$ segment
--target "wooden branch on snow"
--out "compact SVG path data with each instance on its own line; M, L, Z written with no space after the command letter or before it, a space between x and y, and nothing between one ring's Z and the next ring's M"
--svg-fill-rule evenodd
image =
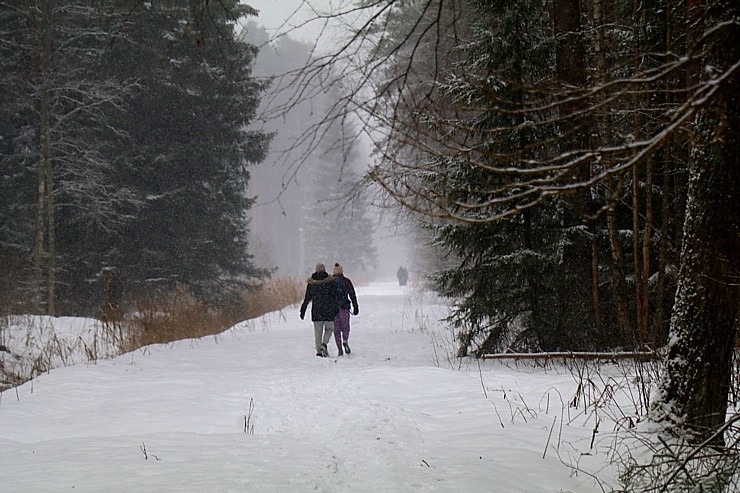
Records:
M658 354L652 351L637 351L635 352L556 352L534 353L513 353L485 354L480 357L483 359L512 359L516 360L523 359L537 359L541 360L562 359L605 360L611 360L630 359L644 361L654 360L661 358Z

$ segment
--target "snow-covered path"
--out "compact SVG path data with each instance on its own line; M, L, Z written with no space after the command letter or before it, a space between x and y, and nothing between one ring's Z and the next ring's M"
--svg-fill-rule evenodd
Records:
M4 392L0 404L0 492L114 491L119 492L307 492L584 492L601 491L586 474L574 474L560 459L577 461L588 448L591 429L576 423L549 433L566 412L561 404L576 387L566 372L539 371L488 364L479 372L478 367L450 368L441 324L444 308L389 283L358 288L361 315L352 318L351 357L322 359L314 356L311 322L299 320L296 308L241 324L216 337L152 347L111 360L55 370L21 387ZM550 450L542 459L550 436ZM332 340L330 354L337 354Z

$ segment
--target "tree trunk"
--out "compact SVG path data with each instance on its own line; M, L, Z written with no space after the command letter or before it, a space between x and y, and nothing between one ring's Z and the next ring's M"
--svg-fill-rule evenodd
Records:
M728 144L714 143L708 153L692 164L679 282L673 312L666 376L662 383L658 404L661 408L658 416L660 420L671 420L673 416L685 418L688 426L701 433L707 433L723 423L726 415L734 345L740 309L739 259L740 247L740 208L738 199L740 192L740 150L735 142L735 153L728 152ZM711 125L718 122L712 119L702 125ZM695 149L696 154L702 154L702 149Z
M656 294L655 311L653 315L653 327L652 332L657 338L658 344L663 344L666 339L666 333L664 321L665 313L664 309L666 285L666 274L668 251L668 238L670 206L669 195L671 190L669 172L669 163L671 159L671 144L666 147L666 155L663 164L663 180L661 206L661 214L660 237L658 263L658 276L656 290Z
M599 272L598 239L596 228L592 227L592 234L591 247L592 251L591 255L592 259L592 264L591 268L592 272L592 300L594 312L594 319L596 331L600 339L599 345L603 346L606 340L601 312L601 304L599 286L600 283Z
M563 249L563 268L573 276L574 280L571 291L562 293L560 303L563 315L559 321L561 329L581 337L580 345L589 340L593 344L591 332L594 328L599 307L594 305L593 279L591 267L593 263L591 244L585 233L570 237L571 243ZM557 43L556 52L556 75L561 87L564 92L584 87L586 81L585 60L581 22L581 8L579 0L556 0L554 7L554 24ZM560 116L564 150L572 149L579 150L588 149L588 125L585 118L579 114L584 108L584 102L576 100L562 104ZM569 200L571 208L565 216L564 228L586 227L586 219L592 212L590 191L575 193ZM590 178L590 167L586 162L573 166L570 179L576 182L584 182Z
M655 308L652 320L652 332L657 339L657 345L664 345L667 339L667 325L665 321L666 271L668 263L669 230L671 210L670 198L672 189L669 171L672 167L674 171L678 166L669 166L679 156L674 156L674 150L678 145L675 139L671 137L662 157L662 179L660 212L661 218L659 240L658 267L657 271L658 275L655 293ZM666 51L675 49L673 39L673 25L674 21L671 9L665 9L666 13L664 46ZM669 95L666 103L676 104L676 99L675 95ZM678 222L679 216L673 219Z
M634 344L635 339L630 314L625 273L625 261L617 221L617 210L624 187L622 177L606 184L605 188L607 237L609 241L609 250L611 262L611 274L612 278L610 284L615 306L618 340L607 341L612 345L623 344ZM594 25L594 48L597 66L596 79L598 84L605 84L608 80L606 56L609 48L606 44L604 29L607 22L604 16L603 0L592 0L591 9ZM612 130L613 123L609 112L605 110L597 120L600 142L594 146L604 145L607 140L604 136L608 136ZM599 163L606 169L613 165L608 156L604 156Z
M40 162L39 164L45 185L44 190L46 196L44 202L44 227L46 231L46 257L45 274L46 278L45 293L46 306L45 314L54 315L54 284L55 254L53 250L55 243L53 227L54 205L52 201L53 183L53 159L51 145L51 89L54 17L53 11L55 2L43 1L40 13L42 18L40 35L42 40L41 51L42 67L41 71L42 97L41 137L42 135Z
M653 220L653 203L652 199L653 177L653 166L652 157L648 157L646 164L646 182L645 205L645 218L642 242L642 260L641 264L642 268L642 272L641 279L643 283L642 291L643 297L641 304L643 324L641 346L648 345L653 346L657 336L649 331L650 266L650 255L652 243Z
M34 309L40 314L43 309L43 305L42 296L44 284L45 250L45 213L46 207L45 203L47 195L46 190L46 175L42 163L43 147L44 135L39 131L40 152L37 173L38 180L36 190L36 214L35 233L33 254L34 268L34 288L33 299ZM43 105L39 106L43 121L44 110Z
M618 202L618 198L621 193L621 186L617 184L617 189L613 191L612 186L607 186L607 223L611 257L612 261L612 290L615 304L618 328L622 339L622 343L637 346L636 338L630 318L625 269L625 261L617 224L616 209Z
M641 348L648 342L648 304L649 290L648 286L649 258L649 252L650 246L648 233L650 226L646 217L644 227L645 235L641 239L640 212L640 174L636 166L632 172L633 179L632 188L633 226L633 255L635 286L635 297L637 342ZM646 10L640 6L637 0L633 0L633 22L634 55L639 67L643 66L642 60L646 57L645 50L645 40ZM638 139L644 135L643 127L645 123L640 110L643 106L643 98L639 90L634 92L633 99L633 132ZM647 187L645 201L646 209L648 209L651 190ZM648 157L646 176L650 174L650 157ZM647 251L647 256L643 253Z
M37 105L39 116L37 133L38 139L37 187L35 236L34 245L34 308L40 313L48 313L53 307L53 289L54 279L49 270L55 264L49 247L54 244L50 236L49 221L54 220L51 201L52 189L51 124L51 66L53 27L52 2L45 1L38 4L37 17L32 20L36 29L37 41L35 48L36 52L35 83L39 89Z
M574 88L583 87L586 79L584 58L583 35L581 31L581 12L579 0L556 0L554 6L555 30L557 42L556 55L556 68L558 80Z
M740 126L740 82L737 71L731 72L729 67L737 63L740 52L736 41L740 34L736 25L717 30L708 49L710 55L697 66L711 67L719 73L725 70L728 75L721 83L715 79L711 84L705 82L704 88L718 91L705 103L697 118L695 139L692 144L689 184L679 280L672 316L669 350L665 374L653 405L653 419L678 429L689 428L703 438L725 422L731 378L733 351L740 315L740 184L740 144L737 130ZM689 13L691 19L700 13L695 11Z
M56 242L55 219L54 187L53 170L53 166L50 154L48 154L44 168L46 176L46 191L47 197L45 202L46 206L47 249L47 275L46 298L46 314L54 316L56 311L55 304L56 292L55 288L56 284ZM47 135L49 130L47 128Z
M641 249L639 210L640 206L639 199L639 174L635 168L632 174L632 222L633 255L635 292L636 332L636 338L635 342L636 346L641 347L644 345L646 337L645 328L646 326L644 317L645 301L644 285ZM638 124L637 117L635 123L636 129ZM639 107L636 100L635 108Z

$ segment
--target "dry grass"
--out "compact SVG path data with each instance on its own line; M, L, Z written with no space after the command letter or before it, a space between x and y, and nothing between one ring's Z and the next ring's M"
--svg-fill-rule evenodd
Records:
M132 341L133 349L151 344L166 343L178 340L201 337L219 333L231 326L233 321L229 316L211 309L185 293L178 290L170 297L163 297L145 300L137 300L136 304L137 308L136 315L128 322L134 325L134 337Z
M252 319L271 312L281 310L284 308L301 302L303 298L305 290L305 281L292 278L277 278L268 281L262 285L260 290L253 292L245 293L243 296L246 308L241 319Z
M12 354L3 349L0 353L0 390L17 386L55 367L78 363L83 360L91 362L129 352L153 344L164 344L184 339L193 339L221 333L241 321L254 318L299 303L302 299L305 286L304 282L289 278L276 278L254 286L243 293L241 303L216 309L206 305L181 290L168 295L136 300L125 311L109 306L102 309L99 317L100 325L84 338L68 339L59 338L51 322L49 326L39 327L37 318L28 316L25 324L25 349L14 346ZM9 316L0 316L0 345L4 346L9 325ZM44 333L42 343L38 335Z
M303 296L304 282L289 278L275 278L267 281L244 292L242 296L242 306L238 308L230 307L215 309L205 305L186 293L180 290L169 296L143 300L136 300L134 314L126 315L108 311L104 319L111 332L110 337L117 340L123 353L152 344L162 344L184 339L192 339L220 333L242 320L252 319L273 311L277 311L300 302Z

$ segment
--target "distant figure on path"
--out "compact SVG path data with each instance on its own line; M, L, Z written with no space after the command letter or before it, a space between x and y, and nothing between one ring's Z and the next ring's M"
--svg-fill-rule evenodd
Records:
M408 272L406 268L402 266L400 266L396 273L398 280L399 286L406 286L408 279Z
M304 319L308 304L312 302L311 317L314 327L316 355L322 357L328 357L327 345L334 328L334 320L339 310L339 305L334 278L326 272L324 264L317 263L315 271L308 280L304 299L300 309L300 319Z
M359 314L359 308L354 287L352 281L343 275L343 268L339 263L335 263L333 269L333 275L337 289L339 301L339 311L334 320L334 333L335 341L338 351L338 356L343 356L345 351L349 356L351 352L348 342L350 331L350 305L353 309L352 314L356 316Z

